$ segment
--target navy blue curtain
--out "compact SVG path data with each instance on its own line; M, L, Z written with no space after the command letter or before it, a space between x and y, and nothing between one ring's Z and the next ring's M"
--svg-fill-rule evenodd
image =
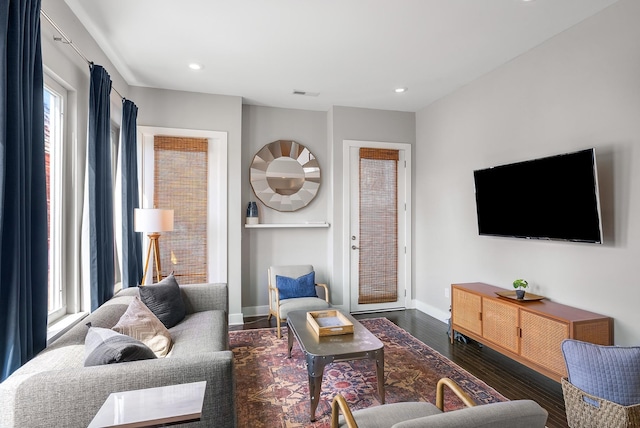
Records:
M43 84L40 25L40 0L1 0L0 6L0 279L0 382L46 346L48 299L48 282L47 205L45 170Z
M121 155L122 201L122 211L123 215L122 228L123 239L122 244L122 282L124 288L138 285L143 274L142 259L142 242L140 233L134 231L134 210L139 206L137 155L137 107L132 101L123 99L123 104L120 147Z
M114 292L114 241L113 218L113 197L111 149L110 101L111 81L109 74L102 66L91 64L87 161L89 241L89 257L91 304L92 311L111 298Z

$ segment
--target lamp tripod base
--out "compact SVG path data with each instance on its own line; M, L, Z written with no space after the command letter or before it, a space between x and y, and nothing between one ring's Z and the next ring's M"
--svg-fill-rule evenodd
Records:
M146 258L143 276L140 285L144 285L147 274L152 252L155 261L157 277L157 281L159 282L162 280L161 269L161 264L159 250L159 244L158 240L160 236L160 233L148 233L149 245Z

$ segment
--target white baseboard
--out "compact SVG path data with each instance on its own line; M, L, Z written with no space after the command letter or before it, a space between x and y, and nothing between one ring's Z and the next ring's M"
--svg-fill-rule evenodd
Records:
M269 312L269 306L267 305L262 305L264 306L244 307L242 308L242 312L246 317L267 316L268 316Z
M229 325L242 325L244 322L244 318L243 313L236 313L234 314L229 314Z
M242 308L242 312L245 317L249 317L268 316L269 312L269 308L268 304L263 306L245 307ZM344 309L343 305L332 305L332 307L338 309L342 310Z
M414 306L416 309L441 321L444 323L447 323L450 316L450 312L446 311L442 311L441 309L435 307L416 300L414 300Z
M410 309L414 308L431 316L447 324L450 314L448 311L444 311L432 306L416 300L412 300L410 306L406 309ZM268 316L269 312L269 308L268 304L263 306L245 307L242 308L242 314L238 314L241 316L243 315L247 317ZM344 310L343 305L331 305L335 308ZM242 322L231 323L232 318L230 315L230 324L242 324Z

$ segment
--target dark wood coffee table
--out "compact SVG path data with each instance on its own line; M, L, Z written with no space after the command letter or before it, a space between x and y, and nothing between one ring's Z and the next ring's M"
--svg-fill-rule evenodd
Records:
M306 358L309 381L309 387L311 400L310 407L310 420L315 422L315 413L319 400L324 370L325 366L333 362L347 361L363 359L373 359L376 363L376 368L378 391L382 405L385 401L384 380L384 344L349 314L341 311L353 324L354 328L353 334L326 336L318 336L312 327L308 324L306 311L295 311L288 314L288 355L290 359L293 345L293 338L296 338Z

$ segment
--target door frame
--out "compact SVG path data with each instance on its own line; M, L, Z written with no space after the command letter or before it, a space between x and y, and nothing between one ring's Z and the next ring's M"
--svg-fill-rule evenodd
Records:
M343 140L343 223L344 227L341 245L344 250L343 263L343 294L343 304L351 312L351 296L352 290L351 283L351 258L350 219L351 215L350 202L351 187L350 172L350 149L365 147L401 150L405 152L405 172L406 176L405 191L405 226L404 237L397 237L404 239L405 247L404 257L405 257L403 274L405 279L404 302L404 308L413 308L412 281L412 207L412 146L408 143L399 143L357 140ZM403 256L400 251L398 257ZM402 293L401 288L397 292Z
M154 139L155 135L195 138L206 138L208 142L208 185L207 242L207 283L227 282L227 267L228 263L227 242L227 133L222 131L216 131L144 126L137 126L138 143L140 208L151 208L153 203L154 181ZM143 253L148 247L148 237L143 233Z

